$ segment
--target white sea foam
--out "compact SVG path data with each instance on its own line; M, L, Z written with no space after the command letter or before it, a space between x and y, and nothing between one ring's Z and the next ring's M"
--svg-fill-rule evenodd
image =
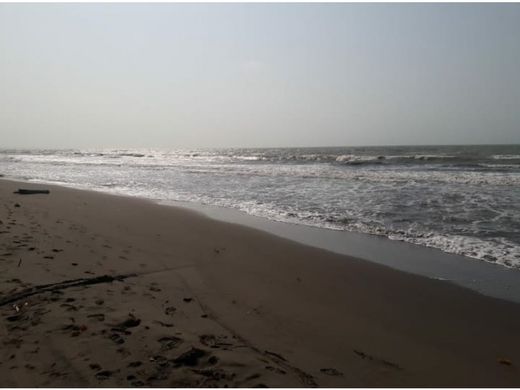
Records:
M367 162L372 162L384 160L386 158L383 156L370 156L360 155L341 155L336 158L336 162L350 163L353 164Z
M493 155L492 158L498 160L520 160L520 155L515 155L517 154L511 155L512 154L508 154L504 155Z

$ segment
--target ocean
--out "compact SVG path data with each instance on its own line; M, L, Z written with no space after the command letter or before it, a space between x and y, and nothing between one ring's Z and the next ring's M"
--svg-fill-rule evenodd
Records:
M0 173L6 177L147 198L161 202L191 202L236 209L252 215L289 223L308 225L326 229L352 231L382 236L498 264L509 268L520 268L520 145L496 145L468 146L413 146L359 147L204 149L180 150L138 149L82 150L0 150Z

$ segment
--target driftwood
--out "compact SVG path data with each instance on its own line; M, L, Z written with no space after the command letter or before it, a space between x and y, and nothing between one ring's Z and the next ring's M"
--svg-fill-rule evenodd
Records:
M89 278L84 278L71 280L50 284L38 285L4 297L0 299L0 306L2 306L19 301L30 296L45 292L49 292L61 290L73 287L90 285L104 283L110 283L114 281L120 281L130 277L137 276L134 274L127 274L125 275L117 275L115 276L105 275Z
M13 193L24 195L37 194L48 194L51 192L48 190L41 190L23 189L19 189Z

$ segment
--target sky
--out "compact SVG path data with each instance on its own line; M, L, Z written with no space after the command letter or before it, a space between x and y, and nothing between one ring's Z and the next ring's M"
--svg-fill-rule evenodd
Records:
M198 147L256 147L520 143L520 4L272 4L5 4L0 4L0 148L85 148L138 147L189 148Z

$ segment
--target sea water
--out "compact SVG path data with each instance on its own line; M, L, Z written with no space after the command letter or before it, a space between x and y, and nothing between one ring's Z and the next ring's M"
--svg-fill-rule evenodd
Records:
M520 145L488 145L484 146L422 146L220 149L167 150L163 149L57 150L0 150L0 173L12 178L51 183L165 201L193 202L236 209L252 215L285 222L378 235L502 265L520 269Z

